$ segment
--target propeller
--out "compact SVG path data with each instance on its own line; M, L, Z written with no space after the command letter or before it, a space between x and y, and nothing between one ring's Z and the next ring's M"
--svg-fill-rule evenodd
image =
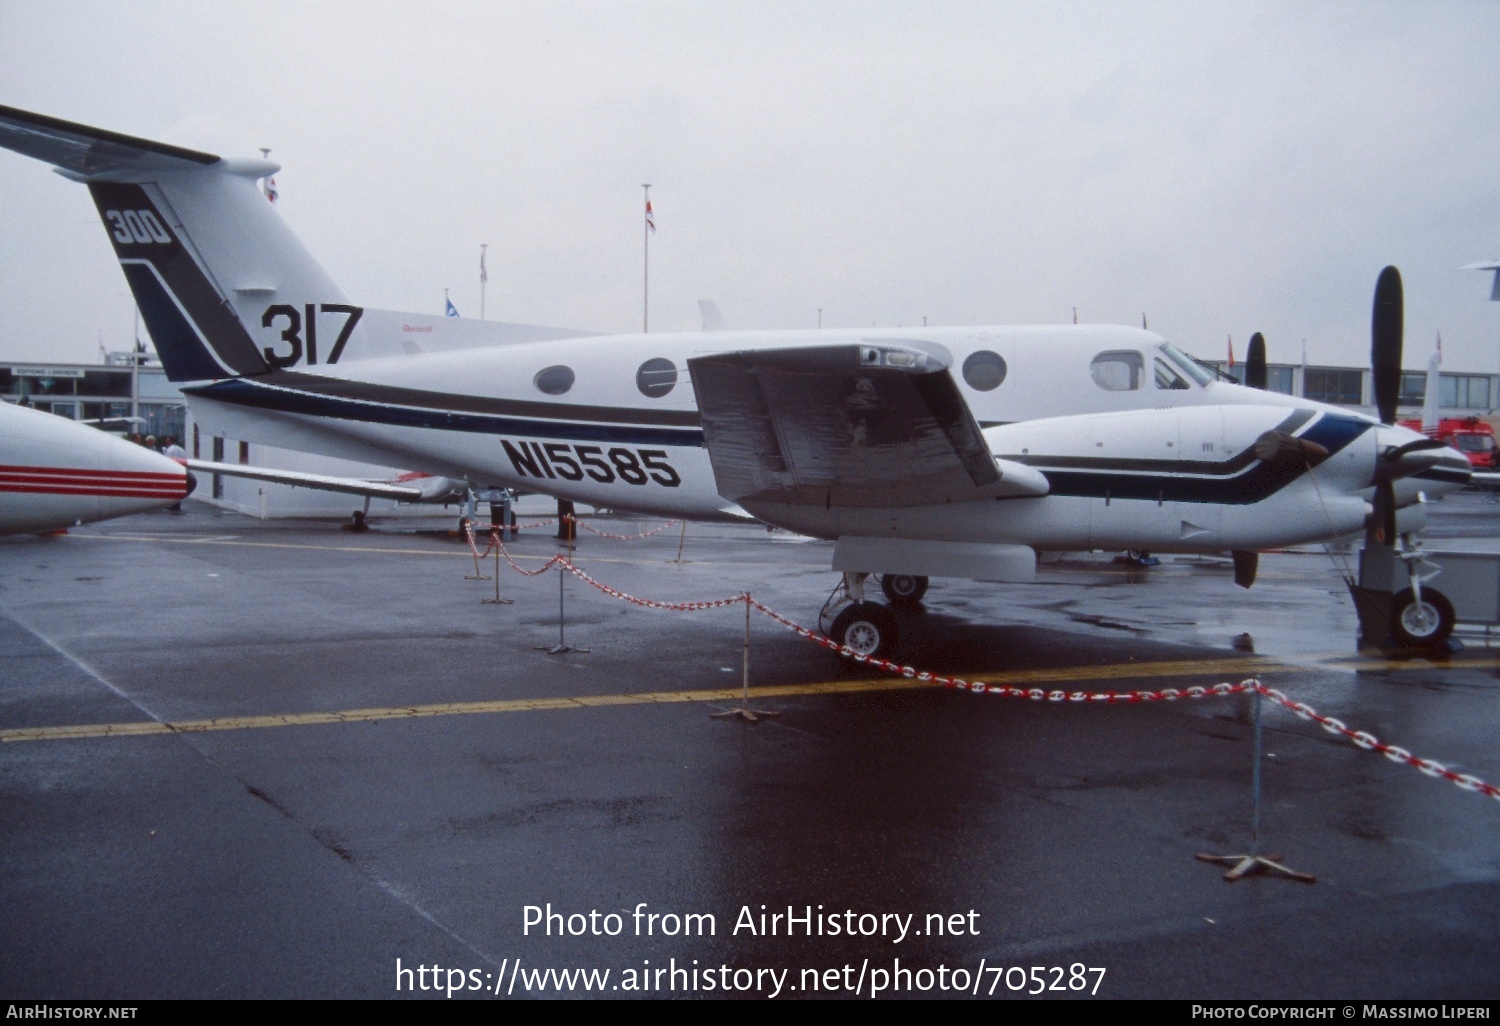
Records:
M1367 525L1357 586L1352 580L1349 588L1360 618L1362 644L1383 647L1391 644L1393 595L1397 582L1395 546L1397 534L1394 481L1422 469L1427 460L1439 458L1425 440L1392 447L1381 454L1375 468L1373 509ZM1371 327L1371 359L1373 394L1380 421L1387 426L1395 421L1401 374L1403 319L1402 283L1398 269L1389 265L1381 271L1375 288Z
M1267 386L1266 345L1264 337L1260 332L1255 332L1250 339L1244 374L1244 384L1249 387L1265 390Z

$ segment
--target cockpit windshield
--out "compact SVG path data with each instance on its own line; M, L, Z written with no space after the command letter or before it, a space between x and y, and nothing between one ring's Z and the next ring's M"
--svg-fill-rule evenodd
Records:
M1214 380L1215 376L1213 372L1171 344L1163 342L1158 348L1167 358L1200 387L1204 387Z

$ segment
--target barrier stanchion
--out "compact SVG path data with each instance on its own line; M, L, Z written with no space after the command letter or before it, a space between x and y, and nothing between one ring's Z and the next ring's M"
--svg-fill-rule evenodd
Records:
M1254 712L1253 716L1254 752L1252 768L1252 833L1250 849L1246 854L1221 855L1201 854L1195 855L1198 860L1232 866L1223 878L1228 883L1261 872L1269 872L1310 884L1315 883L1317 879L1312 875L1293 870L1281 863L1282 854L1261 855L1259 847L1259 836L1261 809L1261 772L1263 748L1262 719L1262 688L1258 685L1253 694Z
M749 707L748 697L750 643L750 615L753 602L748 592L743 597L745 608L745 624L742 657L742 700L739 708L712 713L710 718L723 718L738 717L750 723L757 723L761 718L779 716L779 711L753 710Z
M468 518L464 518L462 526L465 538L471 550L475 565L475 571L473 575L465 575L464 580L486 580L491 579L482 573L480 566L480 561L483 555L487 554L489 550L482 554L478 551L474 541L473 522Z
M685 537L687 525L687 521L684 517L679 543L679 546L676 558L668 562L680 565L689 562L683 558L683 550L685 543ZM748 616L748 602L747 604L747 618Z
M565 638L565 577L569 571L577 572L572 565L571 559L572 549L570 544L566 555L553 557L558 567L559 593L559 640L555 646L535 646L536 649L553 655L574 652L588 655L590 649L568 645Z
M492 527L492 534L490 547L486 551L493 549L494 553L495 567L494 572L495 594L493 598L482 599L482 604L514 604L514 599L501 598L499 584L500 570L501 539L503 535L503 527Z

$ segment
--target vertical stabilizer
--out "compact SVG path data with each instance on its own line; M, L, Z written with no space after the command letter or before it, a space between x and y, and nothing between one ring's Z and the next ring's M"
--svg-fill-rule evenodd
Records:
M296 237L255 183L279 168L264 160L231 160L0 106L0 146L53 164L63 176L87 184L170 380L184 382L259 374L276 368L336 362L361 315Z

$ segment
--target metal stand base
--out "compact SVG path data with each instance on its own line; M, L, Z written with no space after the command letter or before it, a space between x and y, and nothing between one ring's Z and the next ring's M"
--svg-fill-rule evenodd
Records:
M554 655L575 652L584 654L588 654L592 651L590 649L571 646L564 644L560 644L549 647L547 646L534 646L535 650L542 651L548 654Z
M1233 882L1247 876L1262 872L1271 872L1283 875L1289 878L1311 884L1316 882L1315 876L1290 869L1279 861L1283 856L1276 854L1263 856L1246 854L1242 855L1224 855L1196 854L1198 860L1232 866L1229 872L1225 873L1223 879L1228 882Z
M779 715L779 711L754 710L742 704L739 708L712 713L710 718L724 718L739 717L750 723L756 723L762 718L774 717Z

